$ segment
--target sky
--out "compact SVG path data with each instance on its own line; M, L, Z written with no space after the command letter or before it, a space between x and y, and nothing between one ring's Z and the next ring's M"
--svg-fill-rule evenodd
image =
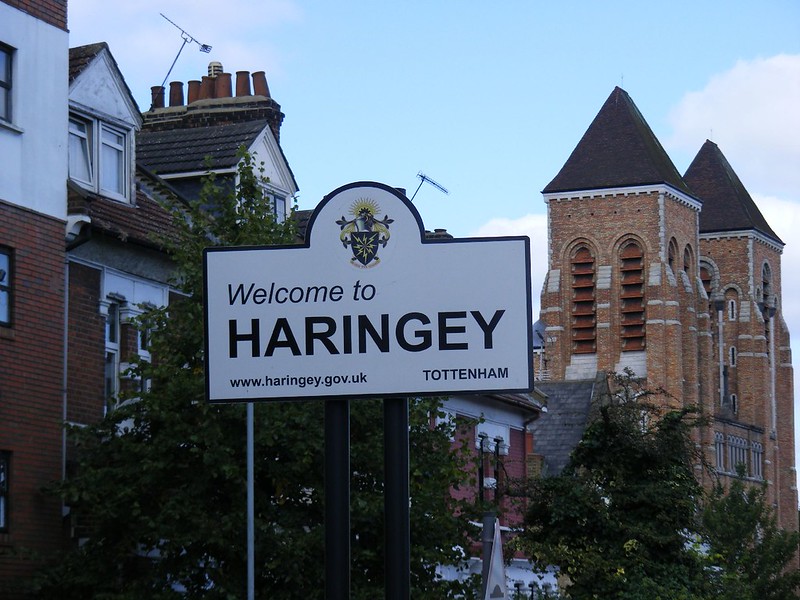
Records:
M800 277L795 276L800 266L800 3L796 0L675 0L649 3L638 0L503 0L491 3L468 0L413 0L380 2L361 0L140 0L124 2L69 0L70 46L106 41L142 111L150 107L150 87L162 83L176 60L167 82L200 79L212 59L221 62L226 72L265 70L271 94L285 114L280 142L299 186L298 207L312 210L324 195L351 181L377 181L415 193L423 173L448 190L448 195L425 183L413 199L427 229L444 228L456 236L528 234L532 242L532 277L535 317L546 267L546 208L540 192L558 172L615 86L625 88L682 174L707 138L716 142L786 247L782 258L783 312L794 338L796 402L800 399ZM181 31L160 15L164 14L194 40L183 46ZM202 43L213 47L209 54L198 51Z

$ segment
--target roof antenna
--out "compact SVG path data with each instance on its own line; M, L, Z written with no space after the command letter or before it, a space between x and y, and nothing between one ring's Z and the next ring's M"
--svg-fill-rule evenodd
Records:
M420 178L420 183L410 200L412 203L423 183L428 183L437 189L445 194L449 194L449 191L441 185L423 173L418 171L417 177Z
M163 94L164 87L183 49L187 43L194 42L198 44L200 52L209 53L212 48L210 45L200 43L200 42L171 20L162 13L159 13L162 17L181 31L181 36L183 41L181 46L161 85L161 93Z

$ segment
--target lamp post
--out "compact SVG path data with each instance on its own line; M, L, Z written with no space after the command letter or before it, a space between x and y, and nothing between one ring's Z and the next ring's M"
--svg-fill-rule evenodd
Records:
M484 502L484 445L487 438L488 437L486 433L478 433L479 443L479 453L478 476L478 494L479 506L482 507Z
M500 447L503 441L503 438L498 436L493 439L495 445L494 448L494 475L495 485L494 500L496 505L498 505L500 500L499 484L500 466Z

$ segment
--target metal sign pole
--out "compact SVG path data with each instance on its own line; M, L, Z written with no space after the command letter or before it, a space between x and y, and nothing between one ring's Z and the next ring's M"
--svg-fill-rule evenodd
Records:
M252 402L247 402L246 425L247 438L246 442L247 482L247 600L254 600L255 596L254 590L255 572L254 549L255 534L254 531L254 408Z
M386 600L409 600L410 594L410 519L409 496L409 407L407 398L391 398L384 400L384 454L385 476L384 501L385 513L385 596Z
M325 405L325 585L325 600L349 600L350 596L350 440L349 400L326 400Z

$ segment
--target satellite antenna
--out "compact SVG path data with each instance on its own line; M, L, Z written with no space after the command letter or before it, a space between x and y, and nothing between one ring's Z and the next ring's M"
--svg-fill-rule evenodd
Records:
M162 17L181 31L182 44L161 85L162 93L165 85L182 51L187 43L193 42L197 43L201 52L208 53L211 51L212 47L209 45L201 43L182 28L163 14L164 13L159 13Z
M441 185L423 173L418 171L417 177L420 178L420 183L416 190L411 198L411 202L413 202L414 198L421 187L426 182L445 194L449 194L449 191Z

